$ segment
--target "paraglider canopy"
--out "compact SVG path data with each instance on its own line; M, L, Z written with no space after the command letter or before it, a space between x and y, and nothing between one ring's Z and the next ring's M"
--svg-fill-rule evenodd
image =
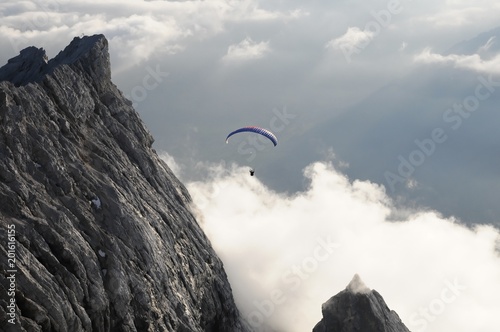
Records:
M277 139L275 135L270 131L264 128L262 128L254 126L247 126L235 130L228 134L226 138L226 143L228 143L230 137L238 133L247 132L255 133L263 136L270 140L273 144L275 147L277 144ZM254 168L249 170L251 176L254 176L255 172ZM249 151L252 152L252 150Z
M229 138L235 134L243 132L253 132L261 135L269 139L273 144L275 147L277 144L277 139L275 135L270 131L266 129L254 126L246 126L248 127L243 127L236 130L230 133L226 138L226 143L228 143Z

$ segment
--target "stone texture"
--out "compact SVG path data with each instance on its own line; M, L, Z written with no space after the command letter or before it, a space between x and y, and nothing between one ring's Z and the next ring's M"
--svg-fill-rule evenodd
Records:
M7 324L6 299L8 281L2 276L0 286L0 326L17 331L248 331L241 321L223 266L189 209L190 195L152 148L153 139L128 101L111 81L111 76L107 40L101 34L89 37L75 38L67 48L49 62L43 49L27 48L0 69L0 234L2 241L7 238L7 225L15 225L17 265L16 282L16 325ZM6 265L0 263L0 275L8 276ZM7 257L7 246L1 245L0 256Z
M395 311L390 310L381 295L376 290L371 290L361 281L360 277L356 274L353 279L345 289L325 302L322 307L322 320L314 327L313 332L409 332Z

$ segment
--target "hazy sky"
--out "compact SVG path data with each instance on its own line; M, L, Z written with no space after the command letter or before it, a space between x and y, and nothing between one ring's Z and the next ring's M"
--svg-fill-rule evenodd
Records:
M0 63L5 63L26 46L43 47L51 59L76 36L102 33L109 39L113 81L133 103L156 140L155 145L189 188L198 207L201 222L224 261L238 301L246 316L258 320L257 307L267 322L290 332L308 330L319 320L321 304L344 287L357 272L368 286L378 290L412 331L497 331L500 288L497 230L484 224L500 226L500 130L500 2L491 0L473 1L291 1L4 1L0 2ZM259 125L273 130L280 141L276 149L243 135L226 145L225 134L243 125ZM270 298L285 300L268 315L263 315ZM307 272L297 279L296 265L306 264ZM256 178L248 176L248 167L256 168ZM323 245L331 239L336 245ZM292 325L275 325L285 321Z

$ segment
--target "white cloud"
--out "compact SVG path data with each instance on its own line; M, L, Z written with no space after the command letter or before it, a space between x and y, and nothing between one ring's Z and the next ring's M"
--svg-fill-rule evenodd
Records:
M497 55L490 59L486 60L482 59L479 54L465 55L452 54L448 55L442 55L437 53L433 53L431 49L427 48L413 58L417 62L432 64L434 63L439 64L444 64L451 65L457 68L468 69L483 73L492 73L496 74L500 73L500 54Z
M483 20L489 21L496 16L500 6L499 1L489 0L474 1L476 2L464 1L447 1L444 6L439 6L440 4L436 2L439 7L435 8L433 13L427 13L427 15L422 15L420 18L421 23L426 24L430 24L436 28L446 28L444 27L457 28L467 26L473 26Z
M299 10L291 10L286 12L272 11L261 8L256 0L237 1L233 0L197 1L137 1L133 0L117 1L83 1L56 0L41 3L26 1L20 4L16 1L5 1L0 4L0 11L3 15L0 25L0 40L9 42L15 53L28 46L39 45L55 53L64 47L75 36L103 33L108 39L113 50L112 56L116 56L114 66L119 69L145 61L155 54L174 53L184 49L190 38L202 39L223 32L228 22L284 20L296 19L307 14Z
M352 55L360 53L363 49L369 45L371 41L375 38L376 33L367 29L363 30L357 27L349 27L345 34L337 38L333 39L326 43L325 48L335 50L340 50L344 56L347 62L350 63L352 59Z
M176 161L169 153L164 151L160 151L159 153L159 157L167 164L170 169L175 175L177 178L181 179L183 174L182 173L183 166L176 162Z
M310 330L321 318L321 304L345 287L357 272L367 286L380 292L391 309L395 310L411 331L450 331L461 332L477 330L478 320L462 319L462 317L480 317L481 331L490 332L496 331L500 321L497 313L500 309L500 258L495 246L499 240L499 231L489 226L478 226L471 230L450 219L445 219L433 212L402 213L394 207L381 186L366 181L350 181L327 163L315 163L306 168L305 175L312 183L307 191L290 196L271 191L255 177L250 177L246 169L235 167L216 167L211 181L189 183L188 188L197 206L200 221L224 263L238 304L244 315L254 325L266 324L273 328L292 332Z
M341 50L349 50L361 47L369 42L373 39L374 35L373 31L363 30L357 27L349 27L345 34L337 38L330 40L326 45L327 48L331 48Z
M244 40L237 44L229 45L227 53L223 58L223 60L228 61L242 61L258 59L263 57L270 52L269 41L258 43L247 37Z

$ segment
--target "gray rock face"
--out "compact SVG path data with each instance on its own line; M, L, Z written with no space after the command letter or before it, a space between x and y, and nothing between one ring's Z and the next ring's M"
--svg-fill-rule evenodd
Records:
M241 322L223 266L189 209L190 195L152 148L153 139L128 101L111 81L107 39L100 35L75 39L68 47L49 62L43 50L32 47L25 49L0 70L0 236L2 243L0 254L3 260L14 252L16 256L15 266L0 265L0 326L10 331L248 331ZM6 246L8 235L13 235L14 246ZM5 295L15 286L15 298ZM15 308L11 310L6 306L15 299Z
M400 319L396 312L389 309L382 297L379 293L366 287L357 274L353 279L345 289L325 302L322 307L322 320L314 327L313 332L410 332Z

